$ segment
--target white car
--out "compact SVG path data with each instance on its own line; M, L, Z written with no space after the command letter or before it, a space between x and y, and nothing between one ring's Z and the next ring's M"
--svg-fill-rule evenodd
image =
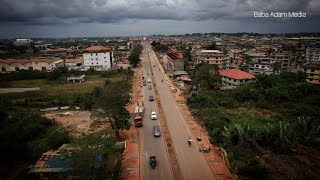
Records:
M152 111L154 112L151 112L151 118L152 120L156 120L157 119L157 115L156 112Z
M147 79L149 80L146 82L151 83L151 79Z

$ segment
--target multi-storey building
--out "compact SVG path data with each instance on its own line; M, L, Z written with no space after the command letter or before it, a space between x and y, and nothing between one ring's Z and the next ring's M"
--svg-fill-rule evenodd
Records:
M271 63L276 64L274 63L279 63L280 65L280 69L278 70L283 71L289 70L288 69L290 64L291 58L291 57L290 53L286 52L274 52L276 53L272 53L270 56Z
M304 71L306 74L306 81L310 83L316 84L320 84L320 63L316 62L318 63L313 62L315 63L306 63L304 66Z
M270 58L253 58L251 63L250 66L249 72L251 73L258 74L271 74L273 73L273 69L272 64Z
M113 67L113 53L111 48L110 47L100 46L91 46L91 47L84 49L83 52L84 68L85 70L92 69L99 70L97 71L105 70L109 69Z
M230 69L226 70L221 70L220 73L221 78L222 82L223 85L226 86L232 87L234 88L244 83L252 81L255 77L253 75L246 72L242 71L238 69Z
M193 58L195 62L195 63L199 63L203 62L216 65L220 68L223 69L228 69L229 67L229 62L227 56L222 52L218 50L199 50L194 52Z
M307 63L316 62L320 62L320 48L307 48L306 51L306 57L305 55L306 61Z

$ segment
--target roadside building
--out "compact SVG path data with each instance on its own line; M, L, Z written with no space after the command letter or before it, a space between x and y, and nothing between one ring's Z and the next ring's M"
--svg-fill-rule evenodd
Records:
M64 65L64 61L58 58L34 58L32 59L0 59L0 72L12 72L22 70L33 70L48 71L53 70L59 67L63 67Z
M310 83L316 84L320 84L320 63L307 63L305 64L304 65L304 71L306 74L306 81Z
M320 62L320 48L307 48L306 50L306 54L305 59L307 63L318 62Z
M70 70L81 70L83 67L83 61L82 56L81 58L71 59L66 59L65 62L65 67L67 67L69 71Z
M92 46L83 50L84 69L86 70L91 69L97 70L98 71L107 70L112 68L114 63L113 56L113 52L111 48L110 47L100 46L95 45L97 46Z
M222 82L222 83L224 86L228 86L234 88L244 83L252 81L254 78L255 80L255 76L246 72L242 71L238 69L230 69L226 70L220 70L220 74Z
M184 59L182 53L180 53L176 51L171 51L173 52L168 53L164 56L163 57L164 62L166 62L165 66L164 66L166 70L173 73L173 72L178 71L183 71L184 69Z
M229 68L229 64L228 57L221 52L222 51L216 50L198 50L194 52L192 56L193 56L193 60L194 60L196 64L204 62L205 63L213 64L218 66L219 68L223 69L227 69Z

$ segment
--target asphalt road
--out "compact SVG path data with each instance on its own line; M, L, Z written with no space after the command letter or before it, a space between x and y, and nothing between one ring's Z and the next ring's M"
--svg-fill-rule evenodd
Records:
M201 152L199 152L199 147L194 138L186 122L183 117L179 108L171 93L167 83L161 82L162 78L165 81L162 74L159 70L159 65L157 60L156 60L154 52L150 50L149 55L151 59L151 67L155 69L153 69L153 74L156 85L158 89L159 96L166 119L167 123L171 136L175 149L182 173L183 179L190 180L198 179L200 180L215 179L214 175L209 166L205 158ZM190 136L193 141L192 145L190 148L187 142ZM150 45L147 45L150 47L146 49L151 49ZM155 65L155 67L152 66Z
M158 110L156 105L156 101L149 101L149 95L153 95L155 98L154 88L151 83L147 83L147 86L143 86L144 92L144 98L143 98L145 109L143 120L143 127L140 127L140 164L142 172L140 178L146 180L172 180L173 178L170 165L165 147L164 139L162 137L154 137L153 132L153 126L160 125L159 120L151 120L151 115L150 117L152 111L156 111L158 115ZM152 79L151 74L148 56L146 49L143 49L143 62L144 66L143 73L146 81L148 78ZM155 155L157 159L157 165L155 169L152 169L149 163L149 156ZM147 89L148 86L152 86L152 90Z

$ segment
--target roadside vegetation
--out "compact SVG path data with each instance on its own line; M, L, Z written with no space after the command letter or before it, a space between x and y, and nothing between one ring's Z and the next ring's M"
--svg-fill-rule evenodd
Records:
M132 50L130 55L129 57L129 61L131 65L132 63L133 67L136 67L140 61L141 61L140 56L142 52L143 47L139 44L137 44Z
M209 133L213 144L223 147L228 153L228 157L232 170L241 178L247 179L266 178L274 177L275 174L281 177L313 178L314 173L319 173L319 171L308 172L310 168L320 169L315 162L315 167L309 163L310 167L306 168L302 157L294 162L302 167L292 170L289 163L286 168L282 163L287 160L281 158L295 157L298 153L302 153L303 146L315 150L319 154L312 154L305 157L311 157L319 155L320 143L320 123L319 119L320 115L320 86L315 85L305 82L305 77L303 73L296 73L284 72L279 75L259 75L254 82L245 84L233 90L223 91L218 90L209 85L214 85L220 80L216 78L208 78L208 71L212 75L214 71L207 70L203 64L196 66L193 75L194 82L199 88L198 95L188 98L188 104L199 121L205 126ZM303 152L304 156L308 152ZM282 171L287 171L284 175Z
M0 81L1 87L23 87L38 86L44 89L43 90L31 92L0 94L0 147L2 154L0 165L0 177L15 177L33 163L45 152L51 149L56 149L66 143L71 143L72 145L85 147L96 146L98 141L102 144L94 150L90 150L86 148L81 148L81 151L74 153L76 166L74 172L89 177L93 171L97 180L101 177L120 179L121 157L119 153L121 149L115 147L115 139L119 139L119 131L130 126L128 120L131 114L124 107L129 100L129 94L132 84L133 71L123 69L100 72L93 71L81 72L71 72L64 69L60 69L56 72L23 72L9 73L0 77ZM70 136L67 130L61 125L52 120L45 119L40 112L41 108L55 107L62 106L79 107L84 110L102 109L101 117L108 117L111 121L112 130L95 133L76 139ZM98 168L91 168L91 165L96 163L98 152L102 154L103 160L100 168L105 168L111 158L116 156L118 160L116 169L107 171ZM64 81L65 77L70 74L81 74L86 72L89 83L70 84ZM84 167L80 164L87 165L87 169L92 171L83 171ZM116 138L105 138L107 134L112 135ZM53 79L49 79L52 76L58 77ZM25 177L25 174L18 177ZM106 139L101 140L101 136ZM38 74L46 74L41 76Z

